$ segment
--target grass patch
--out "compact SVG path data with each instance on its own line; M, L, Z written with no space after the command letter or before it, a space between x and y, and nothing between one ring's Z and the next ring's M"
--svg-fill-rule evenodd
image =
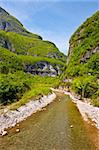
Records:
M14 109L19 107L23 105L30 100L36 100L38 98L43 97L41 96L46 95L51 92L50 88L52 87L56 87L58 86L60 81L59 78L59 77L54 78L50 77L33 76L29 74L27 74L21 71L17 71L19 72L15 72L14 74L10 73L6 75L4 74L0 74L0 103L3 105L9 105L11 109Z

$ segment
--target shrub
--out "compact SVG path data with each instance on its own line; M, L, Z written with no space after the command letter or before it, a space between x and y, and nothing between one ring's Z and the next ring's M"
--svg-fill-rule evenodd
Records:
M4 104L4 105L8 103L11 103L20 99L22 95L25 91L29 89L29 85L27 81L26 82L26 77L24 77L25 74L21 72L18 72L14 74L9 73L8 75L0 74L0 103Z
M92 95L94 95L99 89L97 79L93 76L83 76L75 78L72 82L72 88L76 93L81 95L82 98L85 98L83 97L88 98L92 97Z
M57 87L59 85L59 81L60 81L58 77L54 78L52 77L48 77L34 76L30 74L25 73L21 71L16 71L18 72L5 74L0 74L0 103L4 105L6 105L6 104L18 101L19 106L21 105L19 104L24 104L32 98L37 98L35 97L41 96L50 92L50 88L53 87Z

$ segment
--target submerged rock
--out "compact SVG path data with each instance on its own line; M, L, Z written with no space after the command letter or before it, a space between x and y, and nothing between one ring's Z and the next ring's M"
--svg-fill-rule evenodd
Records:
M70 125L71 128L73 128L73 125Z
M20 133L20 129L16 129L17 134L19 131Z
M1 131L1 135L3 136L7 135L7 131L3 130L5 131Z

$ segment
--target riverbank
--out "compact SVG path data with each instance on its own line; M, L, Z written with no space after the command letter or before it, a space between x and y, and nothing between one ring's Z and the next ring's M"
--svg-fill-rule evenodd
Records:
M2 138L0 138L0 150L99 150L99 146L98 131L97 129L89 124L89 125L85 122L83 120L81 116L74 103L72 102L70 97L64 94L59 92L55 92L57 96L55 100L50 104L46 107L46 111L39 112L34 114L29 117L24 121L23 121L18 125L18 123L15 127L8 130L8 135ZM20 129L20 133L16 133L16 129Z
M68 92L64 89L54 89L52 88L53 91L61 92L65 94L70 96L70 97L76 105L79 110L80 113L85 121L89 121L91 118L92 124L93 125L95 125L98 130L99 128L99 108L92 105L91 104L84 101L79 100L79 97L73 93L72 92Z
M3 131L8 128L13 127L18 123L22 121L33 114L33 113L37 113L35 112L42 110L42 108L43 108L49 104L56 98L56 94L54 93L50 94L46 96L43 96L40 100L32 101L29 102L15 110L11 111L13 110L6 110L8 111L0 115L0 134L3 135L5 133L6 135L6 132Z

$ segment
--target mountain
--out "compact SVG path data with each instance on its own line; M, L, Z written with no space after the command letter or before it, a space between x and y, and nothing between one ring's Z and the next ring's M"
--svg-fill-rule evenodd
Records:
M25 29L23 25L16 18L12 16L2 8L0 6L0 106L9 104L15 102L15 108L19 107L24 104L31 99L41 98L40 97L45 94L49 94L51 92L50 88L58 85L59 83L59 77L58 77L63 71L65 66L66 60L66 56L62 53L59 50L54 43L48 41L44 41L41 36L31 33Z
M12 16L2 8L0 6L0 30L8 31L9 32L15 32L20 34L23 35L36 38L41 39L42 39L42 37L32 33L28 32L24 27L21 22L14 17Z
M74 89L76 93L80 94L83 97L95 99L93 100L96 101L96 99L99 99L99 12L98 10L97 12L86 20L75 32L70 39L69 44L70 44L69 49L67 60L67 68L65 72L65 77L73 79L72 80L72 89ZM99 100L96 103L96 105L99 105Z
M76 69L78 74L78 76L81 72L80 73L82 66L86 68L84 70L88 71L85 73L89 73L94 74L99 73L99 72L96 71L99 71L98 65L99 61L99 28L99 11L98 11L91 17L86 20L76 31L72 36L69 42L70 43L68 55L68 61L67 59L68 65L68 69L71 68L70 74L69 71L70 70L67 70L69 74L75 76L76 74ZM87 69L88 67L88 70L86 70Z
M3 73L3 71L6 72L8 72L12 70L16 70L20 68L20 70L23 70L24 72L28 72L32 74L42 75L55 76L59 75L61 74L65 64L66 56L58 50L58 49L54 43L47 41L42 40L42 37L38 35L28 32L20 22L14 17L10 15L10 14L0 7L0 61L1 65L0 66L0 72ZM16 61L17 59L17 64L14 63L14 59L13 59L14 57ZM17 65L18 67L18 68L16 67Z

